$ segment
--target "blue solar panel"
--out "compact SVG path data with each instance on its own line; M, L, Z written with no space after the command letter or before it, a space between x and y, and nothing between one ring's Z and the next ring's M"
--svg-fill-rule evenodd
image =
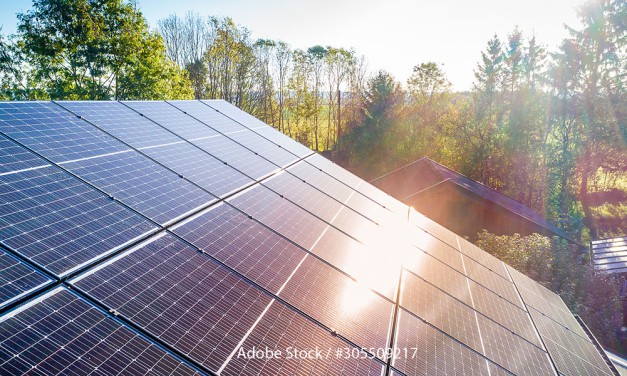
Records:
M215 200L215 197L207 193L180 177L136 152L132 151L127 153L121 153L67 163L64 167L105 192L160 224L167 224Z
M440 291L428 283L414 276L410 273L404 273L404 285L401 305L424 320L471 348L489 358L504 368L515 374L544 375L552 373L552 367L549 361L548 355L541 347L524 339L508 328L503 327L485 316L477 313L470 307L456 300ZM460 286L460 289L468 289L468 286Z
M188 365L109 317L88 303L63 288L59 288L0 318L0 370L6 375L31 374L113 374L128 374L191 375L199 373Z
M242 188L254 181L228 165L186 142L174 144L156 147L142 150L142 152L158 161L175 172L216 196L220 197Z
M530 312L535 322L547 348L552 355L557 367L558 371L567 375L581 374L590 375L611 375L613 374L600 356L594 344L587 339L583 338L574 332L569 330L533 308L530 308Z
M225 101L221 100L202 100L203 103L220 112L249 129L275 143L294 154L300 157L304 157L312 153L310 149L299 143L256 118Z
M273 192L262 186L258 186L232 198L229 202L247 214L258 220L309 251L328 226L326 223Z
M39 272L30 266L7 253L0 247L0 308L52 282L50 278Z
M355 212L351 209L346 207L337 201L290 174L282 173L265 180L262 184L283 196L292 202L312 213L346 233L361 241L367 240L369 236L380 230L373 222ZM320 205L321 201L326 204Z
M229 355L271 301L270 297L212 261L168 233L153 238L121 255L101 267L96 268L70 282L75 286L141 328L178 351L215 372L225 362Z
M3 174L16 171L40 167L48 165L46 161L38 157L0 135L0 174Z
M182 141L180 138L164 129L121 103L113 101L66 101L57 103L74 113L134 148L139 149L146 147L169 144Z
M342 340L278 302L274 302L222 371L221 375L359 375L379 376L383 374L385 366L357 348ZM251 358L240 355L266 348L280 356L273 357Z
M424 375L440 375L444 376L455 375L465 376L470 375L512 375L509 372L489 361L478 353L468 348L402 309L399 312L395 345L395 354L392 365L407 375L413 376ZM398 372L393 375L400 375Z
M265 177L274 172L279 171L278 167L260 156L229 139L221 136L217 137L211 137L193 140L192 143L196 145L203 150L213 155L217 158L250 177L256 180Z
M279 295L289 303L335 331L340 335L365 348L386 348L389 338L394 304L371 291L366 286L355 282L343 274L314 258L308 257L296 271Z
M272 292L277 293L281 287L306 254L303 250L235 209L227 205L219 205L173 228L172 231L198 248L222 262L256 283Z
M11 174L0 175L0 242L21 255L57 275L62 275L80 266L103 256L153 231L155 227L146 220L59 169L52 166L34 170L28 170Z
M54 162L60 162L91 157L128 150L127 147L103 133L91 125L53 103L47 102L1 102L0 107L0 131L17 141Z
M256 133L198 101L171 101L170 103L210 127L225 135L256 153L269 160L278 166L284 167L291 163L296 161L298 157Z

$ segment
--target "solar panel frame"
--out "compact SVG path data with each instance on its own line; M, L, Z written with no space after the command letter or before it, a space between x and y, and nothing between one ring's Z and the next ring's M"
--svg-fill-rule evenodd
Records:
M277 293L290 276L293 271L307 254L306 252L286 239L268 229L227 204L218 204L173 227L170 231L192 244L203 252L218 260L269 291Z
M0 132L55 163L59 163L115 153L124 152L129 150L125 145L103 133L88 123L55 104L51 102L0 102Z
M64 276L150 234L156 230L157 226L70 175L52 165L44 168L0 176L0 223L0 242L9 249L55 275Z
M194 368L117 321L63 287L59 287L0 317L0 338L0 347L8 354L0 368L10 373L83 373L87 370L105 373L146 373L187 375L200 374Z
M265 123L223 100L201 100L201 102L237 122L243 126L264 137L289 151L295 155L302 158L312 153L310 149L297 142ZM251 126L247 126L248 122L255 123Z
M345 338L363 348L385 348L389 342L389 337L391 329L394 304L376 294L363 285L359 284L336 270L314 258L307 257L287 283L278 296L287 302ZM354 305L361 304L351 294L355 294L368 301L358 312L346 313L354 309Z
M216 197L201 189L181 177L157 164L135 151L127 152L65 163L63 167L87 182L154 221L162 225L169 224L216 201Z
M221 375L250 375L269 374L276 375L321 374L383 375L385 368L385 364L372 358L365 353L338 337L333 335L325 329L279 302L275 301L260 321L243 343L235 355L222 370ZM257 349L268 350L279 355L270 357L250 358L240 355ZM352 355L347 357L338 356L338 351L342 353L346 350L356 350L361 356L353 357ZM319 353L311 352L302 357L292 355L297 354L294 350L309 351L319 350Z
M161 233L121 254L101 265L69 281L73 286L138 327L182 354L214 372L222 365L238 342L261 314L271 300L269 296L172 235Z
M53 283L53 279L13 255L7 250L0 246L0 308L3 308L20 299Z

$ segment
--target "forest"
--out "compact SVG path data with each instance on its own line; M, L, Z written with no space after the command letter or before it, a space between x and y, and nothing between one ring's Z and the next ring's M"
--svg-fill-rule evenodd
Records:
M305 49L294 49L285 41L253 38L252 31L232 19L194 13L165 17L152 30L133 1L34 0L32 9L19 15L16 35L0 36L0 100L69 99L225 99L368 180L426 156L529 206L584 244L593 239L624 235L627 228L627 31L627 3L623 0L588 0L579 6L580 27L568 27L568 35L556 50L549 50L538 36L524 35L514 24L507 35L494 35L485 45L474 70L474 85L470 92L453 92L442 65L433 61L416 62L408 81L401 83L385 70L369 71L367 58L349 47L316 45ZM615 283L602 276L593 276L579 254L553 239L504 237L482 234L478 243L487 248L505 259L561 293L570 306L590 321L593 331L603 334L602 342L617 348L612 329L620 317Z

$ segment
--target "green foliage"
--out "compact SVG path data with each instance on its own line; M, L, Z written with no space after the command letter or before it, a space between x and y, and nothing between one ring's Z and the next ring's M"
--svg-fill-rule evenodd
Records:
M22 77L15 76L14 82L26 87L23 94L15 90L13 96L25 96L29 99L45 98L58 99L144 99L187 98L192 96L188 78L181 69L166 60L164 43L159 35L148 31L148 25L133 4L117 0L96 1L92 0L34 0L32 10L18 15L18 41L16 45L25 63L16 68Z

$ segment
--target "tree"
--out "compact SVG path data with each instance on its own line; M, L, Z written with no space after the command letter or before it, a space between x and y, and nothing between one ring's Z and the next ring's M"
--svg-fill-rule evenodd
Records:
M164 19L158 21L157 30L163 38L166 46L166 56L180 67L184 68L188 71L196 99L204 98L205 94L207 74L206 68L202 61L203 56L209 45L209 34L208 23L197 13L189 11L183 19L174 14Z
M410 77L407 82L410 95L419 101L427 100L431 100L435 95L443 93L450 90L451 84L446 78L444 73L440 67L433 61L414 66L412 75Z
M149 31L145 20L133 4L118 0L34 0L32 10L18 15L18 38L23 47L26 62L32 71L34 80L40 82L47 95L53 99L121 99L140 98L144 99L187 98L191 96L191 89L186 75L166 59L163 41L159 35Z

